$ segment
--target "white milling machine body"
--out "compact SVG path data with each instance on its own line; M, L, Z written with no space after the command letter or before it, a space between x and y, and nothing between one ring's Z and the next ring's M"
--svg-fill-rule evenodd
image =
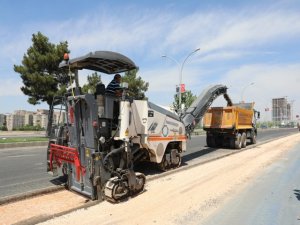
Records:
M123 106L121 105L120 115L121 119L120 138L131 138L133 145L139 150L137 151L140 155L143 151L145 154L145 159L158 164L162 170L167 170L173 168L179 167L181 163L181 158L180 153L186 150L186 141L187 139L184 125L176 114L169 111L159 106L145 100L133 100L132 104L128 103ZM137 162L138 158L133 161Z

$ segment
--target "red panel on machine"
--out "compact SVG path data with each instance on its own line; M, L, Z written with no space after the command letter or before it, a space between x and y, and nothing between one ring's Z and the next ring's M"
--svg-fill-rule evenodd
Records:
M76 180L78 181L80 180L80 176L85 174L85 168L81 166L81 164L78 152L76 148L73 148L59 145L55 144L51 144L50 147L50 168L52 172L52 162L54 159L59 167L61 166L63 162L66 162L74 164L76 169Z

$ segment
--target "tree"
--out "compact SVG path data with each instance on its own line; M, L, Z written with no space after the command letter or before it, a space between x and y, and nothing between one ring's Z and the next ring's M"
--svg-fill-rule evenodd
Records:
M137 74L138 70L136 69L124 73L126 74L122 77L122 82L127 82L128 84L128 92L129 96L139 100L146 99L145 93L148 89L149 85L149 83L142 80L141 77L137 77Z
M14 65L14 71L20 74L23 81L24 86L21 87L21 90L24 94L29 96L28 101L29 103L34 105L39 104L42 102L46 102L50 107L52 103L54 96L61 95L65 93L69 80L67 75L67 71L59 68L59 64L63 59L64 53L69 53L68 46L68 42L61 42L57 45L50 43L48 38L39 32L32 35L32 46L29 47L26 54L23 55L22 65Z
M185 110L189 107L190 107L194 100L196 100L197 96L192 94L193 93L189 90L187 90L187 91L181 94L181 104L185 105L183 110ZM176 93L174 96L174 99L173 106L176 112L177 112L180 107L179 106L179 97Z
M97 72L96 72L92 73L93 74L87 76L87 79L88 83L83 85L82 89L83 93L89 93L89 89L91 94L96 92L96 86L98 83L102 83L101 79L101 75L98 75Z

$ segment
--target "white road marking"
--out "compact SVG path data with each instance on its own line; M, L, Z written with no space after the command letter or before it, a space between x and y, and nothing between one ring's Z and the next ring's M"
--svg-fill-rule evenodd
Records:
M24 155L20 155L8 156L5 157L9 158L18 158L23 157L34 156L38 154L26 154L28 155L22 154Z

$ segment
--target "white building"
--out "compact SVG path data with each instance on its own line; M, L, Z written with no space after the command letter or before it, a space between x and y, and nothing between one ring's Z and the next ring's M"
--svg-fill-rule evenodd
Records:
M24 115L16 114L8 114L6 117L6 122L8 131L11 131L17 128L23 127L24 125L24 117L25 119Z
M33 116L34 112L26 112L24 116L24 125L27 125L32 126L33 124Z
M36 126L39 125L43 128L47 128L48 118L48 110L44 110L40 109L36 111L38 112L34 112L23 110L15 110L14 113L6 115L6 119L7 129L10 131L14 129L20 128L27 125L32 126L32 125Z
M3 126L6 120L6 115L2 114L0 114L0 127Z
M47 127L48 119L48 115L46 114L34 114L33 117L33 125L35 126L39 126L43 128L46 128Z

